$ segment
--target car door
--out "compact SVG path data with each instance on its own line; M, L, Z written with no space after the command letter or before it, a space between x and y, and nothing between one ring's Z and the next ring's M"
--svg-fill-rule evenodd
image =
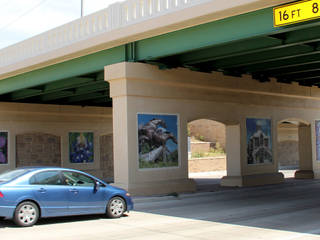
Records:
M96 180L84 174L78 172L68 171L63 171L62 174L63 179L69 186L69 203L68 205L70 214L78 215L79 214L104 213L106 208L106 198L103 184L100 188L96 189L95 186Z
M68 203L69 193L68 186L64 185L63 184L62 176L60 171L52 170L45 171L37 173L30 178L30 185L32 185L35 198L41 205L42 217L53 216L61 216L69 214L68 209Z

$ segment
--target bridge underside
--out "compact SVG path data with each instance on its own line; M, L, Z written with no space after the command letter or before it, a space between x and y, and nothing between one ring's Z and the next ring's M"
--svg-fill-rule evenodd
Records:
M22 74L0 81L0 100L7 102L42 103L47 104L95 106L112 106L112 100L110 99L108 83L104 82L103 73L104 66L124 61L135 62L140 62L157 65L161 69L169 69L181 67L190 69L194 71L207 72L217 71L229 76L236 76L241 77L244 73L261 82L266 82L273 78L282 83L289 83L296 82L303 86L320 86L320 21L315 21L274 29L272 22L272 9L269 8L205 24L134 42L111 49L105 50L75 59Z

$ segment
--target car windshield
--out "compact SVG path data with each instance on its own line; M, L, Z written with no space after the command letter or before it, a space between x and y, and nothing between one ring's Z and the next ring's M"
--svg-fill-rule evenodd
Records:
M5 172L1 174L0 175L0 182L4 182L13 180L15 178L20 176L29 171L28 169L18 169L14 170L10 170Z

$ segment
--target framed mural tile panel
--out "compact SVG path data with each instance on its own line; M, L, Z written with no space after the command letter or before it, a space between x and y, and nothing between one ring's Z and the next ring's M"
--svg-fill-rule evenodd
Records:
M0 164L8 164L8 132L4 131L0 131Z
M271 119L246 118L247 141L247 164L265 164L272 163L273 159L272 150L272 144L271 123Z
M138 144L139 166L140 169L146 169L172 167L179 167L178 123L179 120L178 115L166 114L141 114L137 114L138 128Z
M320 120L316 120L315 123L316 139L316 160L319 161L320 161Z
M69 161L72 163L93 163L94 159L94 136L93 132L69 132Z

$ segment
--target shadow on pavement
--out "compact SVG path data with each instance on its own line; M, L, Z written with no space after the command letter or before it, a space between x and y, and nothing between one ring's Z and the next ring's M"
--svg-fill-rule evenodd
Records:
M39 219L39 220L36 224L36 226L46 225L57 224L69 223L80 222L84 222L97 220L102 219L108 219L105 215L101 214L97 215L87 215L75 216L59 217L47 218ZM15 224L12 220L2 219L0 219L0 229L3 228L21 228ZM129 217L125 213L123 217Z
M214 180L210 183L210 179L202 178L196 180L198 187L198 193L192 194L179 195L174 199L150 202L141 202L135 205L135 210L138 211L162 215L222 223L261 228L289 231L303 233L310 233L320 235L320 180L298 180L290 178L281 184L256 187L230 188L222 187Z

